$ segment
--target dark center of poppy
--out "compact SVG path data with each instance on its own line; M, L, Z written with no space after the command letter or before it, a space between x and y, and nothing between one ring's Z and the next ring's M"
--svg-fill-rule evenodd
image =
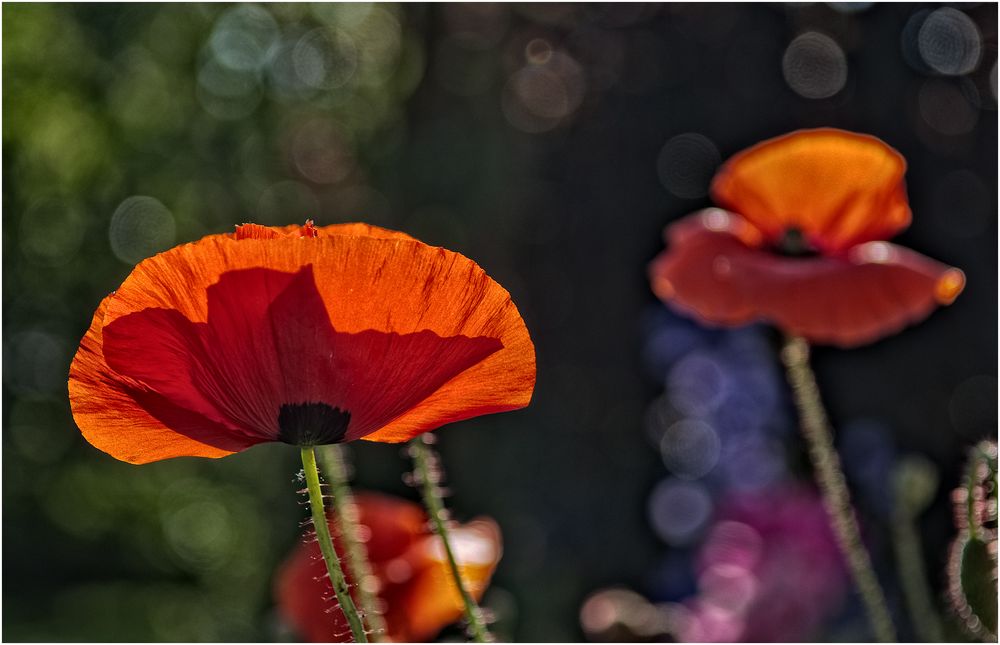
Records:
M801 230L795 227L789 227L784 232L781 238L775 246L775 251L780 255L788 257L807 257L814 256L818 254L817 250L810 244Z
M344 438L351 418L350 412L322 403L301 403L299 404L286 404L281 406L278 417L279 432L278 439L287 444L306 446L340 443Z

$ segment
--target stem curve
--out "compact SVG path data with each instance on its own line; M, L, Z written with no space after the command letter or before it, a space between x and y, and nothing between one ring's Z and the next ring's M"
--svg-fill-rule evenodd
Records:
M885 597L879 584L869 555L863 544L858 524L851 505L849 492L832 437L829 421L822 403L815 377L809 363L809 345L804 338L788 335L785 340L781 353L800 419L800 424L814 469L816 480L837 541L862 600L875 635L880 642L894 642L897 638Z

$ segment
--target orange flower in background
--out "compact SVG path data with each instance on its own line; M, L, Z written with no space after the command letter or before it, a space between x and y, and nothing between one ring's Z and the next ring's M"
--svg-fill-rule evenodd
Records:
M428 531L426 513L419 505L403 500L371 493L362 493L355 496L360 524L370 536L366 546L375 581L365 581L376 586L388 632L386 636L394 642L416 642L430 639L446 626L459 620L464 612L461 597L452 577L440 538ZM336 606L332 588L317 543L311 540L300 544L278 572L275 585L275 594L280 612L301 637L311 642L350 641L350 631L342 612L330 610ZM481 518L449 530L449 540L468 591L478 601L484 593L501 555L501 540L498 526L491 519ZM337 534L335 523L331 518L331 533Z
M354 440L400 442L443 425L480 415L517 409L529 404L535 381L534 347L510 295L474 262L457 253L424 244L406 235L358 223L318 227L307 225L276 228L245 224L233 234L213 235L172 249L139 263L118 290L101 302L70 368L69 391L74 418L89 443L119 459L137 464L181 456L221 457L262 442L314 445Z
M907 249L884 241L909 226L910 216L903 179L906 163L899 153L875 137L831 129L799 131L764 142L734 156L719 170L712 184L712 197L723 209L710 208L669 225L664 234L669 247L651 263L650 276L654 293L673 307L712 324L737 325L762 320L815 343L850 347L872 342L926 317L938 305L950 304L964 287L964 273Z

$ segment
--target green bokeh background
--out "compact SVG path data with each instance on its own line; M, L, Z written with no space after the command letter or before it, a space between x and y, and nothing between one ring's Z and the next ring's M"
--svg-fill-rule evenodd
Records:
M454 80L458 109L413 108L414 94L426 80L431 13L440 9L361 4L353 5L3 5L4 153L4 638L8 640L216 641L292 639L274 614L271 587L274 570L295 544L305 515L297 489L298 453L288 446L268 445L219 461L183 459L137 467L117 462L87 445L73 425L65 392L67 365L96 305L143 257L206 234L228 231L237 223L287 224L313 218L320 224L360 220L401 230L473 256L516 295L520 284L511 242L525 234L514 184L522 180L523 150L495 105L500 60L476 50L478 21L508 22L507 9L472 10L471 50ZM409 466L396 446L358 446L359 483L416 498L400 479ZM444 450L455 465L453 481L470 488L482 484L474 461L515 459L481 441L476 449L457 441ZM519 423L514 415L468 423L462 433L496 434ZM553 638L574 636L576 591L559 598L570 621L550 632ZM493 508L464 507L456 500L459 517L504 513L502 500ZM503 622L511 595L499 585L490 594ZM528 550L544 531L531 519L524 521ZM521 575L532 575L530 558Z

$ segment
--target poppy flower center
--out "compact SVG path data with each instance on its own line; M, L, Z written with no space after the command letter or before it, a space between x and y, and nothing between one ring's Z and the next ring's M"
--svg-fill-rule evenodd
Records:
M785 230L780 239L773 249L780 255L788 257L810 257L818 255L818 251L810 244L801 230L795 227L790 227Z
M341 442L345 437L351 416L350 412L344 411L324 403L312 403L285 404L280 407L278 418L279 431L278 440L288 444L304 446L332 444Z

